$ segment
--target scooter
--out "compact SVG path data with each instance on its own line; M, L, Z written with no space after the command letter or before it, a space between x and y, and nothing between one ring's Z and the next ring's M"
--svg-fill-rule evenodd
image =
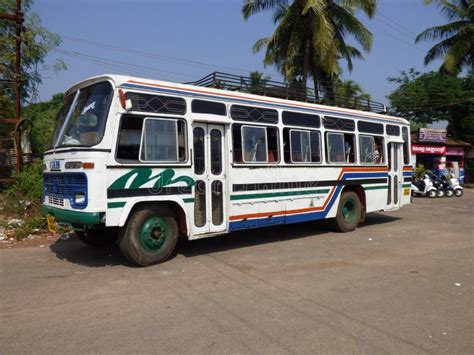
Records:
M427 174L425 174L423 179L419 179L414 177L413 175L411 187L412 195L413 196L427 196L431 198L438 196L438 191L434 186L431 180Z
M449 184L444 180L443 180L432 172L427 172L427 174L432 182L434 187L438 190L437 196L439 197L448 196L446 197L451 197L454 195L454 191Z
M458 179L454 176L450 174L449 174L445 176L445 180L446 180L450 187L454 192L454 195L457 197L461 197L463 194L463 189L460 184Z

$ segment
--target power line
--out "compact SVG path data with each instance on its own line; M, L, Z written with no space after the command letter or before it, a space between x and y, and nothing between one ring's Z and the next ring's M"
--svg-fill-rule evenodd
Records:
M106 48L118 51L157 59L170 62L186 64L194 66L204 67L210 69L214 69L218 68L227 70L243 72L248 73L248 70L244 69L225 66L189 60L177 57L167 56L155 53L148 52L126 48L106 43L88 40L62 34L60 36L68 40L83 44Z

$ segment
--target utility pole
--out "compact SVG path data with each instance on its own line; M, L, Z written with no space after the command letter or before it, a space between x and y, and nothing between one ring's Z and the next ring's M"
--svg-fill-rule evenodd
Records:
M15 38L16 44L16 49L15 78L16 95L15 110L15 118L10 118L0 119L0 122L13 123L15 124L14 134L16 154L16 170L19 172L22 166L22 156L20 142L20 132L16 129L21 119L21 96L22 90L21 67L21 44L22 40L21 36L24 19L24 14L22 11L21 0L16 0L16 10L14 15L4 13L0 13L0 19L11 21L15 23L16 29L16 34Z

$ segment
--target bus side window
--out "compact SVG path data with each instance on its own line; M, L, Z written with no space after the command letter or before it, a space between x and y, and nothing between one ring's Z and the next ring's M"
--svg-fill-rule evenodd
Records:
M278 129L274 127L267 127L268 151L268 162L273 163L279 162L280 158L279 157L279 144L278 133Z
M348 163L354 163L355 161L355 136L352 134L344 134L344 138L345 156L345 162Z
M129 160L138 161L139 152L140 146L140 142L143 122L144 116L127 115L123 115L121 121L118 137L118 142L116 156L117 160Z
M233 157L234 163L275 163L280 160L279 149L278 129L276 127L256 126L243 125L239 124L234 124L232 127L233 153Z
M402 127L402 137L404 142L403 145L403 160L405 165L409 165L410 164L410 160L409 141L409 137L408 128L406 127Z
M242 163L242 150L241 129L241 125L239 124L233 124L232 127L233 152L233 159L234 163Z
M328 133L326 142L327 146L328 155L328 159L330 163L355 163L355 153L354 149L355 145L355 137L353 134L333 133Z
M383 141L383 137L370 136L364 135L359 135L359 148L360 162L363 163L381 164L384 163Z

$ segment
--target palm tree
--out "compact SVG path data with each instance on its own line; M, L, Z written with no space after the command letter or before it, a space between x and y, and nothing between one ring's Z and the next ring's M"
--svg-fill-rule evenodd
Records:
M474 0L436 0L446 18L451 22L444 25L436 26L427 29L418 35L415 41L417 43L423 40L432 40L441 39L441 41L435 45L429 50L424 59L425 65L441 57L443 60L440 70L449 73L456 73L465 68L474 68ZM431 3L433 0L425 0L425 3Z
M260 95L264 93L265 88L267 81L271 80L270 76L265 74L258 71L252 71L254 72L250 72L250 85L249 89L250 93L258 94Z
M334 92L334 83L340 75L341 69L338 60L343 59L347 62L348 70L352 70L353 58L362 58L361 51L345 42L346 34L352 35L365 51L369 51L372 43L372 35L368 30L355 16L356 10L361 10L371 18L374 14L377 0L295 0L290 4L285 0L245 0L242 12L245 19L256 13L266 10L274 10L273 18L277 28L271 36L258 40L252 49L257 52L266 47L264 61L265 65L275 64L287 81L292 82L299 81L305 89L309 75L313 78L315 85L315 92Z
M338 80L335 85L335 101L338 106L354 107L359 107L361 103L370 100L370 95L364 92L360 85L352 80Z

